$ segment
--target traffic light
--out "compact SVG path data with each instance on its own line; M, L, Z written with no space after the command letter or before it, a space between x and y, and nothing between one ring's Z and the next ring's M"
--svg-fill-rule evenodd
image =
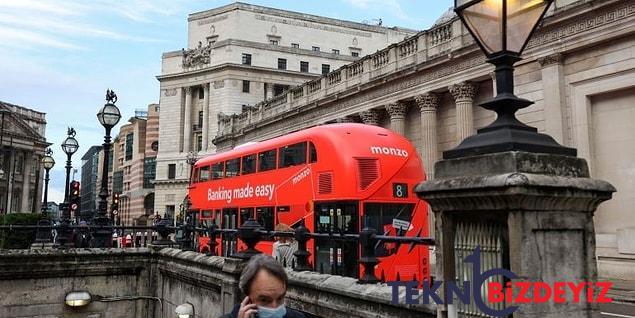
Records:
M118 214L119 196L121 194L117 193L113 193L111 208L112 219L113 218Z
M70 198L69 202L70 206L69 205L70 210L73 215L77 215L78 212L79 214L81 200L80 193L80 182L78 181L72 181L70 185Z

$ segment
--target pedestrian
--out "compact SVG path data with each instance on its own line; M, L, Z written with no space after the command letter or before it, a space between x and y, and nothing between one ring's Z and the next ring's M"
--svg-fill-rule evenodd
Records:
M259 318L305 318L305 315L298 311L285 307L284 300L288 284L288 278L286 272L283 267L270 256L263 254L259 254L252 257L248 263L244 267L239 280L239 287L246 296L240 304L236 304L231 313L220 317L225 318L251 318L257 316Z
M297 250L297 242L291 237L286 237L278 236L276 238L276 242L274 242L273 247L272 254L273 258L280 262L284 267L291 268L295 265L295 258L294 254ZM275 226L275 231L284 232L293 232L292 228L288 225L284 223L280 223Z

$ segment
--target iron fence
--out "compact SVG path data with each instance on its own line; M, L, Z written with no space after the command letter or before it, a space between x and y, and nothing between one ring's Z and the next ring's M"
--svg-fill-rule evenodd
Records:
M297 243L297 251L293 252L294 257L292 267L296 271L313 271L314 269L309 262L310 252L307 248L308 241L318 239L339 242L354 242L361 250L359 261L365 273L357 280L361 283L377 283L386 279L376 277L374 268L380 262L376 254L376 247L382 243L395 243L397 248L403 244L409 244L409 253L418 245L430 246L435 244L433 238L421 236L421 230L414 236L391 236L378 234L374 228L366 227L357 234L347 234L342 232L312 233L307 229L303 220L293 231L285 232L264 230L262 226L253 219L249 219L239 227L235 229L221 229L215 223L208 226L195 226L188 224L183 224L179 226L172 226L172 220L164 220L153 226L109 226L53 224L42 221L36 225L0 225L0 232L10 235L12 231L36 231L34 242L38 244L50 244L54 248L62 249L74 247L117 247L121 244L133 247L147 246L150 242L154 245L177 246L184 250L195 250L194 241L194 234L209 236L206 255L218 255L218 238L222 237L234 239L240 239L247 247L228 256L245 259L261 252L255 248L258 243L269 238L278 237L287 237L294 238ZM108 246L96 246L95 233L108 231L114 235ZM323 273L339 274L341 269L336 265L327 270L322 267L315 269ZM169 237L174 234L174 241Z

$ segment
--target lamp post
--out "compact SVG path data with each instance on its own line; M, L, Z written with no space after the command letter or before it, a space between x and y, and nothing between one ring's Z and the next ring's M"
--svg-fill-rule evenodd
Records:
M105 134L103 146L104 156L102 171L101 186L99 194L98 215L95 220L95 224L101 226L107 226L111 225L111 220L107 215L108 180L109 155L111 144L111 130L119 121L121 117L120 111L115 105L117 98L115 92L108 89L106 93L106 103L96 115L100 123L105 129ZM106 247L110 245L112 231L103 228L96 231L95 236L95 247Z
M477 134L466 138L455 148L443 153L444 159L448 159L508 151L523 151L576 156L576 150L559 145L552 137L537 132L536 128L524 124L515 117L515 113L520 109L530 106L533 102L514 96L513 65L521 59L521 54L546 11L553 0L455 0L455 11L488 59L487 62L495 65L497 96L479 106L497 112L497 119L487 127L479 129Z
M72 166L71 156L79 149L79 144L75 138L76 132L73 127L69 127L67 134L68 136L61 145L62 150L67 156L66 167L65 192L64 201L61 207L60 228L57 233L59 237L57 241L60 248L65 248L70 239L71 233L69 226L70 221L69 190L69 186L70 170Z
M42 213L44 217L48 212L48 207L47 203L48 197L48 185L50 180L49 175L50 170L54 167L55 161L52 156L53 152L49 147L46 151L44 156L41 161L46 173L45 176L44 199L43 198Z
M41 209L41 217L38 222L38 226L42 226L44 228L39 228L36 233L36 240L32 246L38 248L40 244L50 243L52 238L51 236L51 232L47 227L51 225L51 221L48 218L48 204L47 206L48 198L49 171L54 167L55 162L52 156L53 152L49 147L45 152L45 154L41 160L41 162L46 172L45 177L44 195L42 208Z

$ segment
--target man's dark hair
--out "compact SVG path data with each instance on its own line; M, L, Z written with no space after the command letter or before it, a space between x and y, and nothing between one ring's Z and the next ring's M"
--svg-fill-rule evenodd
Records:
M254 256L253 256L245 266L242 271L239 282L239 289L246 295L248 295L254 278L260 270L265 270L270 274L282 281L286 289L288 282L288 278L285 270L280 263L276 261L273 257L263 254L259 254Z

